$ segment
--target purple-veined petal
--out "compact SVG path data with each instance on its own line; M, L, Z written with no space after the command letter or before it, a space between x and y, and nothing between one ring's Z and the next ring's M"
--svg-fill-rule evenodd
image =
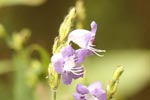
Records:
M67 46L62 48L61 51L62 54L64 58L67 57L68 57L72 56L75 52L75 50L69 45Z
M85 100L85 96L78 93L74 93L73 96L75 99L76 100Z
M53 55L51 59L52 65L53 65L56 72L61 73L62 73L63 70L64 60L61 53L59 53L54 55Z
M88 88L85 86L81 84L77 84L76 88L76 92L78 92L80 94L88 94L89 92Z
M64 72L61 74L61 78L64 84L68 85L71 84L72 80L72 73L68 72Z
M88 44L91 39L91 32L87 30L82 29L79 29L75 30L71 32L70 33L68 37L68 41L71 41L78 45L79 47L83 48L87 48Z
M96 33L97 29L97 25L95 21L92 21L91 26L91 31L94 35Z

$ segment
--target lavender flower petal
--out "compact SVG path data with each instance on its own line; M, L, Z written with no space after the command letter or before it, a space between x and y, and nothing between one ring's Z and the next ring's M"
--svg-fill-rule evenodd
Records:
M88 88L91 94L95 96L100 100L106 100L106 94L103 88L101 83L99 82L95 82L91 84L88 86Z
M79 47L83 48L87 48L89 42L91 38L91 32L87 30L82 29L79 29L75 30L71 32L70 33L68 37L68 41L71 41L78 45Z
M69 85L72 81L72 74L69 72L65 72L61 74L61 78L64 84Z
M73 96L76 100L85 100L85 97L82 95L78 93L74 93Z
M76 44L81 48L87 49L92 52L98 56L102 56L104 55L100 55L99 52L105 52L105 50L95 49L94 46L96 45L93 45L93 42L95 38L96 33L95 33L97 29L97 24L93 21L91 24L91 31L86 30L82 29L78 29L71 32L70 33L68 37L68 43L72 42L71 41L75 43Z
M106 94L104 90L102 89L94 89L96 90L89 92L100 100L106 100Z
M75 52L75 50L69 45L70 46L63 47L60 52L61 52L64 58L67 57L72 56Z
M72 82L72 79L77 79L81 77L83 77L84 71L83 67L80 65L83 61L84 60L86 55L88 55L89 50L85 49L80 49L75 51L70 45L69 46L63 47L60 51L60 53L54 55L51 60L52 63L56 72L58 72L61 76L61 78L64 84L68 85L69 84Z
M88 88L91 92L92 91L95 89L102 89L102 84L101 83L97 81L98 82L95 82L89 85Z
M76 49L75 61L76 63L80 63L84 61L86 56L94 54L92 52L87 49L78 49L77 51Z
M72 96L76 99L74 100L106 100L106 95L105 91L102 87L102 86L100 82L95 82L93 83L87 87L83 85L79 84L76 86L76 93ZM82 95L82 99L81 97Z
M76 91L81 94L88 94L89 92L88 88L86 86L79 84L76 86Z
M91 31L94 35L95 34L97 29L97 25L95 21L92 21L91 26Z
M64 60L61 53L60 53L53 55L51 59L52 64L53 64L55 71L59 73L59 74L62 73L63 69Z

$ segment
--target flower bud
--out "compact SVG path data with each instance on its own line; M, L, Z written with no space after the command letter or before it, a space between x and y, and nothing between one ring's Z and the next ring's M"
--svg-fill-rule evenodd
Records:
M60 75L56 72L55 72L54 68L50 62L48 70L49 76L49 84L51 88L51 89L56 90L58 86L60 78Z
M72 8L69 12L69 13L65 18L63 22L60 26L59 31L59 36L60 42L63 42L61 43L65 42L66 39L72 26L73 20L75 19L76 13L75 8Z
M113 80L118 80L121 75L123 72L124 71L124 67L123 66L119 66L115 71L113 75Z
M109 100L113 99L113 97L116 92L118 87L119 79L124 70L124 67L123 66L119 66L115 71L113 75L113 76L112 80L108 86L107 84L107 99Z

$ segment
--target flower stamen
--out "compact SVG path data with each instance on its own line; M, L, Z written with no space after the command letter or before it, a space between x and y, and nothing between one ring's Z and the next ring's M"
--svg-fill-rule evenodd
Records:
M71 72L76 75L83 75L84 74L83 67L72 67Z
M104 50L96 49L92 47L89 46L88 49L92 51L92 52L98 56L102 57L103 55L98 54L97 52L107 52Z
M84 74L84 72L80 73L79 73L72 71L71 71L73 74L79 76Z

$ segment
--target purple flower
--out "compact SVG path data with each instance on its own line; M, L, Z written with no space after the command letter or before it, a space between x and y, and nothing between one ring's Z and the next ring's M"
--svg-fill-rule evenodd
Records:
M68 42L72 42L71 41L78 45L80 48L84 48L89 50L93 52L91 53L94 53L99 56L103 56L97 53L98 52L105 52L105 50L103 50L92 48L96 45L93 45L93 44L95 37L97 28L97 24L93 21L91 24L91 31L90 31L83 29L78 29L74 30L71 32L70 33L68 37Z
M88 50L86 49L81 49L75 50L69 45L70 46L63 47L60 51L60 52L52 56L51 61L53 65L56 72L60 74L61 74L61 78L64 84L68 85L69 84L72 82L72 79L76 79L82 77L83 77L84 71L83 66L82 68L81 64L84 60L86 55L88 54Z
M99 82L95 82L91 84L88 86L89 87L79 84L76 86L76 93L73 94L73 96L75 99L76 100L106 100L106 95L105 91L102 87L101 83Z

